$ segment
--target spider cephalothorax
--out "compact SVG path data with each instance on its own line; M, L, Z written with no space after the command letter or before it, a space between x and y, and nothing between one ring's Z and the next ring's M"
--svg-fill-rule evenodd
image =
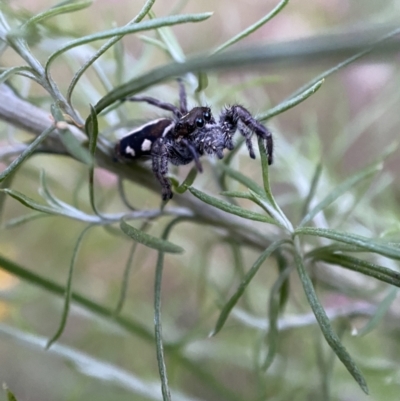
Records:
M224 108L216 122L209 107L195 107L190 110L187 109L186 95L184 87L180 83L180 107L145 96L136 96L126 99L132 101L143 101L173 113L173 118L162 118L151 121L131 131L116 144L116 156L128 159L136 159L143 156L150 156L152 160L152 168L155 175L162 187L162 199L166 200L172 197L171 185L167 175L169 162L177 166L187 164L194 161L198 170L202 173L202 166L199 159L203 154L216 155L219 159L223 158L223 149L234 149L233 136L237 130L244 136L250 157L255 158L251 140L253 133L263 140L268 158L268 163L271 164L273 159L273 141L271 132L252 116L249 111L239 104Z

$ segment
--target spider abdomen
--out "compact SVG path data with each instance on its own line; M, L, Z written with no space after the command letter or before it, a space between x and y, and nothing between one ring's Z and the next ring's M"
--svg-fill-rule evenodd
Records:
M136 159L142 156L149 156L151 153L153 145L156 140L165 136L172 130L174 129L175 124L172 119L164 118L151 121L141 126L136 128L120 140L116 149L118 156L129 159Z

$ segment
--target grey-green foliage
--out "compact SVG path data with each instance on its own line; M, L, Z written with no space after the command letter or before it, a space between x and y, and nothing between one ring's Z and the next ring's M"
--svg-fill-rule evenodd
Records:
M357 186L369 184L383 169L383 162L390 152L383 152L382 157L370 163L343 181L331 186L327 194L319 194L318 185L323 173L324 163L319 160L305 200L297 199L304 206L294 220L286 214L271 190L271 177L263 144L259 139L262 185L230 165L235 152L216 166L216 184L220 183L224 200L197 187L197 169L192 169L183 181L171 177L175 192L194 202L194 197L204 203L204 213L169 208L163 203L160 208L145 210L131 210L110 214L102 213L96 200L94 172L98 162L111 170L117 170L110 162L110 147L106 139L102 137L98 121L124 98L168 79L187 74L187 80L198 80L197 92L204 90L209 82L206 72L228 68L241 68L293 58L324 57L335 48L316 46L306 47L302 54L301 47L261 47L221 53L228 47L249 35L281 12L289 1L284 0L257 22L207 54L187 59L170 27L178 24L201 22L211 17L211 13L166 16L157 18L152 10L154 0L148 0L138 14L126 26L95 33L73 40L54 51L42 66L27 42L27 32L46 23L54 16L77 11L89 6L91 2L63 2L11 28L18 18L12 15L8 24L6 12L0 14L0 32L4 43L20 55L27 65L9 67L0 74L0 84L18 75L34 80L48 92L53 120L0 175L0 181L4 184L0 190L1 210L6 195L36 212L4 223L5 227L20 225L42 216L55 216L73 219L86 224L77 241L71 260L67 283L64 287L33 273L0 255L2 267L21 279L64 298L64 309L58 330L48 343L48 347L60 338L66 324L71 302L75 302L92 312L115 321L118 325L148 341L153 341L153 334L137 321L119 316L126 298L130 267L137 243L158 252L155 281L155 335L158 364L164 400L171 399L167 376L168 366L164 354L164 348L205 382L209 381L214 390L230 399L235 399L230 389L217 383L207 372L188 359L180 349L163 343L161 319L161 285L165 253L183 253L184 247L166 240L172 230L179 222L208 223L206 211L219 210L220 221L213 220L213 224L226 231L225 235L229 238L237 224L232 216L259 223L272 232L263 246L255 242L251 244L262 251L231 295L222 305L212 335L216 335L221 331L243 295L266 261L270 265L284 255L284 262L270 294L269 305L270 331L266 337L270 348L259 369L266 369L271 366L279 346L279 321L284 305L290 297L289 289L289 276L296 269L308 302L328 344L363 390L368 393L366 381L333 327L318 297L307 270L320 262L355 271L396 287L400 286L399 273L374 261L377 255L396 261L400 259L399 245L376 236L367 237L348 231L318 226L318 217L322 215L330 224L329 211ZM148 46L166 51L172 62L135 77L104 96L91 108L85 124L72 103L72 95L82 82L88 69L111 47L119 43L125 35L154 30L159 38L142 37ZM121 293L116 308L110 309L91 301L73 290L73 272L82 240L86 232L93 226L101 226L118 235L122 234L134 241L121 286ZM39 191L46 204L41 203L11 187L13 177L28 158L39 151L49 137L61 143L66 154L87 166L90 205L93 215L56 197L50 190L43 171ZM334 72L371 51L372 47L364 48L362 44L355 42L341 47L335 43L337 53L347 55L355 50L359 52L305 84L288 98L256 116L262 121L267 121L305 101L322 87L323 82ZM74 75L68 87L65 99L51 73L54 61L73 48L88 44L101 39L110 39L92 55ZM148 233L148 220L168 215L176 217L166 228L161 238ZM381 304L376 314L361 333L365 334L376 326L394 299L394 292L390 291ZM119 46L115 52L118 72L123 72L123 47ZM87 140L77 137L73 130L84 126ZM144 220L139 229L126 221L135 219ZM380 40L378 44L396 34L396 30ZM231 190L225 188L227 180L237 189ZM363 258L354 257L354 252L363 252ZM248 202L245 207L239 204L243 199ZM121 190L121 199L126 203ZM142 21L147 15L151 19Z

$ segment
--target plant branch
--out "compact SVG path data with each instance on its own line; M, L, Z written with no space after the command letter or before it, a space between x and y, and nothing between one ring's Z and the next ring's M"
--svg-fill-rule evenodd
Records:
M191 210L196 221L219 228L227 229L226 235L236 239L240 242L259 249L265 249L270 243L271 236L265 231L263 233L254 228L254 223L238 217L231 215L206 204L190 194L186 193L181 195L176 195L173 200L177 205ZM0 88L0 119L38 136L51 124L51 118L49 113L19 98L10 88L3 84ZM117 175L122 178L139 184L159 194L160 190L159 186L150 170L135 163L130 164L114 163L113 158L113 145L99 138L98 148L96 152L96 159L97 165ZM52 136L48 144L47 151L59 154L63 146L56 136ZM69 128L78 139L82 141L87 139L78 128L70 125Z

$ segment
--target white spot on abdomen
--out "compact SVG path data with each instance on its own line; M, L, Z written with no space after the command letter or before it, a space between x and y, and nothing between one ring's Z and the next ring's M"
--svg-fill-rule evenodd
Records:
M148 151L151 149L152 142L148 139L145 139L142 144L141 147L141 149L143 152Z
M134 158L135 154L135 153L134 149L129 146L128 145L125 149L125 153L128 154L132 155Z

